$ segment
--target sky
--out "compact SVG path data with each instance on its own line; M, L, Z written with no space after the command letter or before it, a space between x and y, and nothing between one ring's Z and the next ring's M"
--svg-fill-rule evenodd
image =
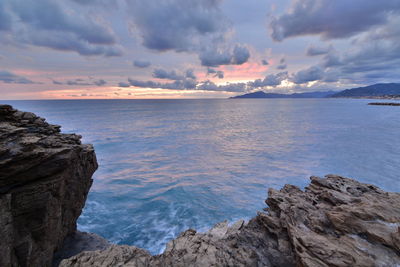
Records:
M400 64L400 0L185 0L0 0L0 99L77 99L176 98L223 98L255 91L286 93L335 90L364 86L376 83L399 82Z

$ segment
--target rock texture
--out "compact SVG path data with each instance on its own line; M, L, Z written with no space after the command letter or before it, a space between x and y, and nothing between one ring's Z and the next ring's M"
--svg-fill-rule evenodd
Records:
M104 250L108 248L112 245L109 241L93 233L89 233L77 231L76 232L66 237L62 246L54 255L53 260L53 266L58 266L60 262L64 259L66 259L78 254L84 251L89 251Z
M400 266L400 194L385 192L373 185L363 184L351 179L328 174L325 178L311 177L311 184L302 191L297 186L285 185L280 191L269 189L267 203L268 207L249 222L239 221L231 225L226 222L219 223L207 232L199 233L191 229L184 232L177 238L169 242L163 254L153 256L143 249L131 246L110 245L106 240L93 234L76 232L76 221L82 210L92 181L91 177L98 166L92 145L81 145L80 136L72 134L61 134L59 126L49 124L32 113L18 111L7 105L0 105L0 266L52 266L54 251L54 265L67 266L234 266L295 266L299 267L340 266Z
M311 184L303 191L295 186L287 185L279 191L270 189L267 201L268 207L247 223L240 221L230 226L225 222L218 224L206 233L198 233L191 229L184 232L176 239L171 241L163 254L152 256L144 250L136 247L113 245L107 249L82 253L62 261L60 266L201 266L328 266L400 266L400 194L385 192L373 185L363 184L351 179L328 174L325 178L311 177Z
M66 236L75 232L77 219L81 213L87 194L92 183L92 175L97 168L97 162L92 145L81 145L80 136L73 134L60 134L60 126L47 124L44 119L39 117L32 113L18 111L7 105L0 105L0 266L51 266L54 251L60 248Z

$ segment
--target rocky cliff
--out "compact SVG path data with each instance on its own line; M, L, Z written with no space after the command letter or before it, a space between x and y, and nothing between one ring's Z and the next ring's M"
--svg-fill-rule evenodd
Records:
M39 117L32 113L18 111L7 105L0 105L0 266L51 266L53 254L62 244L66 236L76 231L76 221L80 214L85 203L86 197L92 182L91 176L97 168L97 162L92 145L81 145L80 136L73 134L60 134L60 126L47 124L44 119Z
M80 136L72 134L61 134L59 126L49 124L32 113L18 111L7 105L0 105L0 266L51 266L55 250L55 265L61 261L60 266L240 266L386 266L400 266L400 194L386 192L373 185L363 184L351 179L328 174L325 178L311 177L311 184L303 190L288 184L278 191L270 188L266 202L268 206L249 222L239 221L231 225L226 222L220 223L205 233L199 233L191 229L184 232L177 238L169 242L164 253L153 256L144 250L133 246L113 245L93 234L76 232L76 221L82 210L92 181L91 177L97 166L95 154L92 146L80 144Z
M176 239L171 241L163 254L152 256L146 251L136 247L114 245L104 250L84 252L61 262L61 266L226 266L307 266L311 267L330 266L400 266L400 194L385 192L373 185L363 184L351 179L329 175L324 178L311 177L311 184L303 191L295 186L287 185L279 191L269 189L267 202L268 207L247 223L240 221L230 226L226 222L218 224L206 233L198 233L194 230L187 230Z

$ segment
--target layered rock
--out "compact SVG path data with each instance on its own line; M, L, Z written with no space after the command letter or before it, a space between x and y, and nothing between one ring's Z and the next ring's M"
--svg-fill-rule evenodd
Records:
M51 266L54 251L60 248L66 236L75 232L77 219L81 213L87 194L92 183L92 175L97 168L97 163L93 146L80 144L80 136L73 134L60 134L60 126L48 124L45 120L32 113L18 111L7 105L0 105L0 266Z
M360 183L354 180L333 175L329 175L324 178L311 177L311 184L302 191L297 186L287 185L279 191L270 189L267 201L268 207L247 223L240 221L229 227L226 222L218 224L207 233L198 233L194 230L187 230L176 239L169 242L164 254L152 256L146 251L137 247L113 245L105 250L84 252L61 262L61 266L206 266L352 266L400 266L400 194L384 192L376 186Z
M296 186L286 185L279 191L270 188L266 202L268 207L249 222L239 221L229 226L227 222L220 223L207 232L199 233L191 229L184 232L177 238L169 242L164 253L154 256L142 249L133 246L113 245L93 234L76 232L76 222L82 210L92 181L91 176L98 166L92 145L81 145L80 136L72 134L61 134L59 126L49 124L32 113L18 111L7 105L0 105L0 266L51 266L55 250L55 265L61 260L60 266L311 266L400 266L400 194L385 192L378 187L335 175L329 175L324 178L312 177L310 185L303 191Z

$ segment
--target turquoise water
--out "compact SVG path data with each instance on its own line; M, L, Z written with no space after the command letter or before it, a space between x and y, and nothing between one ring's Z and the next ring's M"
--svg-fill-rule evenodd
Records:
M83 135L83 141L94 144L100 166L94 177L94 182L84 211L78 222L80 230L98 233L116 243L135 245L148 249L153 253L161 253L166 243L188 227L203 230L224 219L233 221L239 218L252 218L264 205L268 187L279 188L288 182L302 187L307 185L309 176L333 173L356 178L364 182L375 184L389 191L400 191L400 108L388 106L367 106L368 100L325 99L238 99L234 100L94 100L72 101L5 101L22 110L32 111L46 118L48 122L62 125L63 132L75 132Z

